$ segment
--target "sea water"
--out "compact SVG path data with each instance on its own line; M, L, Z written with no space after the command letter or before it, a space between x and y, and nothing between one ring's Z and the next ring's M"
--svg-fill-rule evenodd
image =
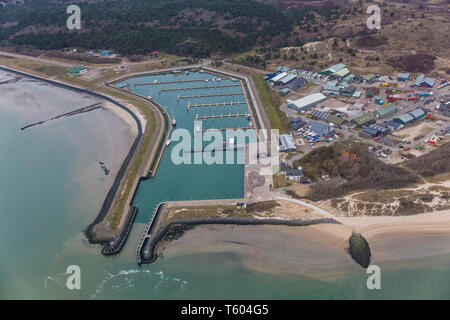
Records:
M276 275L252 271L243 266L238 252L191 254L187 252L180 256L162 258L150 265L137 266L135 260L136 245L145 227L144 222L134 224L132 233L120 254L110 257L101 256L99 248L88 244L82 233L86 226L93 221L107 192L103 174L98 167L97 160L111 161L107 146L110 141L100 130L94 128L92 121L96 111L23 131L18 130L24 124L22 114L0 105L0 299L252 299L304 299L308 298L329 299L396 298L450 298L450 255L427 257L380 264L382 271L381 290L369 290L366 286L367 275L364 269L356 266L332 279L325 276L314 279L307 276ZM66 286L67 275L66 270L69 265L78 265L81 271L81 290L69 290ZM238 191L230 196L240 195ZM164 173L163 168L158 174Z

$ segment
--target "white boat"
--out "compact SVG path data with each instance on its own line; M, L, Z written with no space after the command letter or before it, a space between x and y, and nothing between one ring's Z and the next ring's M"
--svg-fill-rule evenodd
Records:
M172 141L169 139L166 141L166 146L168 146Z
M172 125L175 126L176 124L176 122L175 117L172 121Z

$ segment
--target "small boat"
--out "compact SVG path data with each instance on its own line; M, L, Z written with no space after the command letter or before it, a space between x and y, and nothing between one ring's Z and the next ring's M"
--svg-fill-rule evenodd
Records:
M176 124L176 122L175 117L172 121L172 125L175 126Z
M158 80L154 80L153 83L156 84L158 83Z
M168 146L172 141L169 139L166 141L166 146Z

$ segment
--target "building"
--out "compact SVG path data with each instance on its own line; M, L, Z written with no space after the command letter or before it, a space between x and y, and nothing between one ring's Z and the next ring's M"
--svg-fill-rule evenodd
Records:
M73 66L73 67L67 70L67 74L71 75L71 76L83 74L88 72L88 68L80 66Z
M288 88L292 90L294 90L307 84L308 82L305 78L301 77L298 77L292 81L288 84L287 83L286 88Z
M309 112L309 116L310 114L312 118L321 120L326 121L329 115L330 114L314 109Z
M283 95L288 95L290 93L290 89L288 88L283 88L282 90L281 88L280 94Z
M392 120L405 126L406 126L413 122L414 120L413 116L410 114L408 113L397 116Z
M292 136L288 134L285 134L280 136L280 145L281 143L280 150L282 152L294 152L296 151L296 147L294 143L293 138Z
M343 124L345 120L344 118L331 114L329 114L327 118L327 122L332 123L339 126Z
M390 121L385 124L387 128L392 129L390 130L396 131L401 129L404 128L404 125L399 123L392 120Z
M302 168L300 167L297 168L299 169L287 169L285 172L285 179L288 180L293 181L300 182L303 175Z
M376 75L374 74L368 74L363 76L363 80L367 82L372 82L376 79Z
M356 98L360 98L362 94L362 91L355 91L352 96L352 97Z
M345 65L340 63L332 66L330 68L326 69L320 73L323 75L330 76L335 74L346 67Z
M341 89L337 81L328 81L322 88L322 92L326 94L338 96L336 95L339 95Z
M308 130L314 133L318 136L322 136L329 137L335 135L336 133L334 126L331 126L317 122L311 120L308 124Z
M399 73L397 77L398 80L401 81L406 81L410 79L410 74L408 73Z
M424 117L425 117L426 114L424 110L420 108L416 109L408 113L413 117L414 120L418 120Z
M371 88L366 89L366 98L370 98L378 94L379 93L379 89L375 87L371 87Z
M342 79L346 77L346 76L350 74L350 72L348 68L345 67L343 68L338 71L334 73L334 75L341 78Z
M276 84L283 78L287 76L287 72L284 72L280 73L269 80L270 83L272 83L272 85Z
M155 51L150 52L150 57L153 57L151 58L159 56L160 52L159 54L159 51L155 50Z
M302 127L306 125L306 122L304 121L299 117L290 120L290 125L293 130L297 130Z
M370 114L364 114L356 118L352 119L352 120L356 125L361 126L370 123L374 123L375 121L372 115Z
M387 105L382 107L374 111L374 116L378 119L382 119L390 116L394 114L398 111L397 107L393 104L389 104Z
M363 132L372 137L382 136L386 136L389 132L388 128L384 127L374 124L370 125L364 125L361 127Z
M434 86L435 81L433 78L427 77L423 74L419 74L413 82L411 86L414 87L421 87L430 88Z
M279 80L280 85L284 86L285 85L289 83L297 78L297 75L295 74L291 74L291 73L289 74L281 79L282 80Z
M321 93L315 93L299 99L289 103L287 106L290 108L300 111L306 110L326 100L326 96Z
M342 95L348 96L352 96L355 92L356 91L356 87L352 85L349 85L347 86L343 89L341 93L342 93Z

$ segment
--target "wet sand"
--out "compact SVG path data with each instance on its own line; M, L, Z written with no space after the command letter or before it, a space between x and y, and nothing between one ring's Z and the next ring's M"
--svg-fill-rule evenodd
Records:
M20 126L16 129L19 131L21 127L34 123L44 121L41 123L20 132L25 135L31 135L38 130L53 132L52 128L55 128L55 134L62 134L72 140L81 149L87 149L80 157L86 157L87 161L82 161L86 166L81 169L103 179L105 192L110 188L123 161L128 153L137 133L137 125L129 113L113 104L91 96L55 86L36 80L11 73L0 71L0 106L3 110L17 114L20 118ZM59 118L54 120L48 120L58 116L99 102L101 107L92 111ZM93 140L88 144L78 135L78 130L88 127ZM104 175L98 161L106 161L105 164L110 171L109 175ZM73 182L79 182L76 176Z
M180 238L171 242L164 242L158 250L164 256L172 256L205 253L233 253L244 267L257 271L278 274L296 274L323 279L333 279L340 274L362 269L350 257L346 250L348 246L348 238L352 231L360 232L368 240L372 255L372 264L393 261L400 267L405 259L442 255L450 253L450 210L411 216L338 218L344 225L329 225L325 224L303 227L273 226L200 226L188 231Z

